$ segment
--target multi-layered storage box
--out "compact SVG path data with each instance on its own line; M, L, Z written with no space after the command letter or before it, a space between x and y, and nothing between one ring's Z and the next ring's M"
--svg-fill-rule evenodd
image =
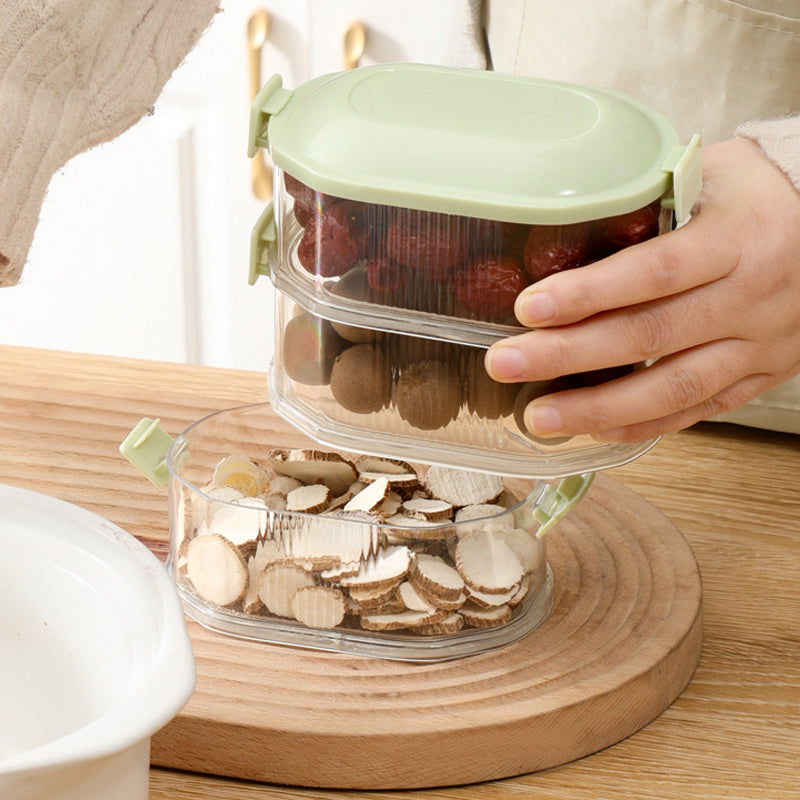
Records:
M673 127L659 115L614 92L483 72L418 65L381 65L318 78L290 92L274 76L254 99L249 152L266 147L275 167L275 197L252 231L250 280L268 274L276 289L275 356L269 371L270 404L298 432L291 443L275 440L259 405L213 415L188 428L171 446L162 471L171 475L172 569L190 612L210 627L258 639L397 658L450 658L505 644L531 631L548 614L551 587L543 534L584 495L595 471L624 463L646 452L654 443L601 443L589 437L541 440L526 429L522 411L535 396L615 378L643 365L620 364L612 370L520 385L491 381L482 365L487 346L520 330L512 309L520 290L554 272L576 268L662 233L687 214L699 189L699 143L680 147ZM146 450L158 436L148 420L131 437L129 451Z

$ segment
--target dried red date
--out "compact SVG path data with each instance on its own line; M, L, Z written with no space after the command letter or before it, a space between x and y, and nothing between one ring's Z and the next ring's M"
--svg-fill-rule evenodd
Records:
M334 205L324 213L312 219L306 228L297 248L298 259L305 269L312 274L324 277L335 277L343 274L366 256L367 232L367 205L358 202L343 200Z
M529 281L518 260L508 256L489 256L473 263L458 272L454 280L454 291L456 299L464 316L492 322L514 322L514 303L518 294L528 285Z
M588 247L588 231L584 224L560 225L535 225L530 228L524 250L524 267L531 280L538 281L554 273L578 267L585 263Z
M465 230L458 217L408 209L396 209L389 222L385 240L385 252L389 259L424 274L435 277L445 276L449 272L464 263L466 256Z
M286 190L296 201L300 203L311 213L315 213L317 209L324 212L342 199L332 195L324 194L315 190L288 173L284 173L284 182Z
M592 250L596 258L604 257L625 248L647 240L656 236L659 232L660 201L632 212L600 220L595 223L592 235Z

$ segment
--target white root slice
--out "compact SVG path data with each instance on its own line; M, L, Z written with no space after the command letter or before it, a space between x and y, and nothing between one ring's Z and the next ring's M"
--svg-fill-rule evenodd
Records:
M310 628L327 629L334 628L342 622L345 612L345 602L343 594L337 589L320 586L305 586L298 589L292 600L292 609L294 617L300 622Z
M208 533L196 537L189 542L186 557L186 572L198 595L209 602L222 607L234 606L245 594L248 586L249 576L247 565L237 547L224 537L214 533Z
M375 513L384 519L389 516L392 516L398 512L402 504L403 500L399 494L392 490L390 490L383 502L376 508Z
M266 566L259 579L259 597L269 612L278 616L289 618L295 618L292 603L294 596L300 588L315 585L314 577L299 566L282 563L274 563Z
M242 610L248 614L258 614L263 608L263 604L258 594L261 568L256 559L255 554L247 560L248 573L249 577L248 586L242 601Z
M434 465L429 468L425 480L426 486L433 496L459 507L476 504L491 503L502 493L504 487L502 479L497 476L446 467L438 465Z
M440 635L448 635L456 633L464 627L464 619L459 613L453 613L444 619L438 622L424 624L415 627L414 632L418 634L427 636Z
M212 516L208 527L211 532L220 534L237 546L242 546L254 541L263 533L267 526L267 507L263 499L249 496L240 498L229 504L218 506Z
M210 484L202 488L202 492L192 492L191 499L192 518L197 528L208 522L216 511L225 504L244 497L240 491L232 487L226 486L217 486Z
M425 498L415 498L407 500L403 503L402 508L403 513L410 517L420 519L431 522L444 522L452 519L454 510L452 505L446 501L442 500Z
M348 512L355 511L370 513L374 511L382 504L389 494L389 482L387 478L381 478L368 484L360 491L351 498L344 506L344 511Z
M387 583L364 587L350 587L349 592L350 597L357 605L361 609L373 608L384 605L392 600L396 594L400 582L396 580L392 580Z
M512 609L506 604L497 607L487 608L482 608L467 601L459 610L459 614L463 617L466 624L473 627L484 628L496 627L510 621L513 613Z
M279 493L266 493L260 496L263 500L265 505L269 510L276 511L281 511L286 510L286 495Z
M275 475L270 481L266 493L271 494L279 494L285 497L292 490L299 488L303 485L300 481L295 478L285 475Z
M265 469L244 455L231 455L220 460L215 467L212 480L213 485L233 487L247 496L254 497L263 493L269 483L269 476Z
M428 592L417 583L415 582L414 578L410 578L409 581L421 597L425 599L432 605L441 610L455 611L461 607L467 599L467 593L463 592L457 596L451 599L437 596Z
M367 515L347 514L341 510L330 514L294 519L292 526L284 528L283 537L287 553L295 557L313 561L318 569L331 569L343 563L360 562L366 554L375 550L378 531L375 524L380 521Z
M524 530L517 528L508 531L494 532L514 553L519 560L526 574L535 573L540 569L543 563L544 556L540 540L536 540L531 534Z
M352 576L357 574L360 568L360 562L344 562L335 567L321 570L319 574L322 581L332 583L340 580L346 576Z
M454 520L458 523L466 523L473 520L480 520L474 523L475 527L467 525L461 525L461 529L470 529L477 530L479 525L481 529L502 530L509 530L514 529L515 524L513 516L504 506L497 504L474 504L460 508L455 514Z
M410 576L414 584L422 589L427 595L448 600L455 601L462 595L465 585L464 577L453 567L440 557L419 552L414 558L410 570Z
M416 472L412 472L396 474L387 474L375 472L359 472L359 479L364 483L371 483L377 480L388 479L391 489L399 493L404 497L409 497L419 490L420 484L419 477Z
M274 449L267 455L270 465L276 473L294 478L306 485L321 483L327 486L331 491L332 496L342 495L357 478L356 467L349 461L336 453L309 449Z
M491 594L507 592L518 585L524 574L524 570L520 561L510 547L498 536L491 532L477 532L458 541L455 559L457 569L469 587L477 591Z
M532 576L529 574L524 576L518 588L511 598L509 599L508 604L513 607L521 603L526 597L534 583Z
M321 484L312 484L314 485L301 486L289 492L286 497L286 510L312 514L317 514L323 511L328 507L331 497L331 492L328 486Z
M441 621L449 616L451 612L438 610L431 613L423 611L403 611L394 613L365 615L360 618L360 624L364 629L376 631L387 631L414 628L421 625L430 625Z
M341 582L343 586L358 587L374 586L403 578L407 574L411 561L411 552L406 546L400 545L379 550L375 556L366 560L356 575L343 578Z
M506 604L510 605L512 600L520 590L521 584L506 592L494 594L480 592L469 587L467 591L467 600L477 606L484 608L491 608L500 606Z
M406 538L415 540L434 541L440 541L450 539L454 534L453 526L438 522L433 522L406 515L402 513L397 513L386 517L383 521L385 525L391 527L390 533L394 534L395 538Z
M356 466L359 473L373 473L379 475L403 475L412 474L416 477L414 470L410 464L404 461L393 459L368 456L365 456L357 460Z
M397 589L398 596L408 610L432 612L436 610L436 606L417 591L413 585L408 581L403 581Z

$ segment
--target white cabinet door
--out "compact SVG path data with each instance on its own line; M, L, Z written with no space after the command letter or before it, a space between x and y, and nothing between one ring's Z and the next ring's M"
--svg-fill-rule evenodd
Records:
M261 56L262 79L279 72L286 87L292 89L310 77L343 68L343 35L353 20L363 22L367 32L362 64L393 61L449 62L458 59L453 37L461 36L466 0L264 0L229 0L166 86L152 114L112 142L76 156L52 180L20 286L0 290L0 342L260 370L265 370L273 350L273 290L267 278L248 286L249 234L265 203L253 195L247 147L250 93L246 31L249 17L258 7L268 10L270 25Z
M113 142L77 157L53 177L44 202L36 235L19 286L0 289L0 341L5 343L183 361L197 358L197 328L190 309L196 278L193 261L187 252L182 230L193 222L182 203L189 177L179 166L191 158L191 121L165 114L156 121L153 117Z

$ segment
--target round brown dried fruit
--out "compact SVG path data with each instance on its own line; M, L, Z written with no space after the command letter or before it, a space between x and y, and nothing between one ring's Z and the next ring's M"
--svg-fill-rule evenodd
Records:
M434 430L445 426L458 416L461 403L461 386L457 370L454 365L439 361L423 361L403 368L392 390L392 400L399 416L411 425L422 430Z
M290 319L284 328L282 351L283 366L286 373L291 379L305 385L325 385L329 383L331 371L335 359L349 344L339 336L328 321L304 311Z
M391 365L382 347L372 344L358 344L348 348L338 355L334 362L330 377L330 388L334 398L343 408L354 413L367 414L378 411L390 402L392 378Z
M484 364L485 351L481 349L475 349L467 355L466 368L466 400L469 410L481 417L488 419L497 419L510 415L513 411L518 385L513 383L501 383L494 380L487 373Z

